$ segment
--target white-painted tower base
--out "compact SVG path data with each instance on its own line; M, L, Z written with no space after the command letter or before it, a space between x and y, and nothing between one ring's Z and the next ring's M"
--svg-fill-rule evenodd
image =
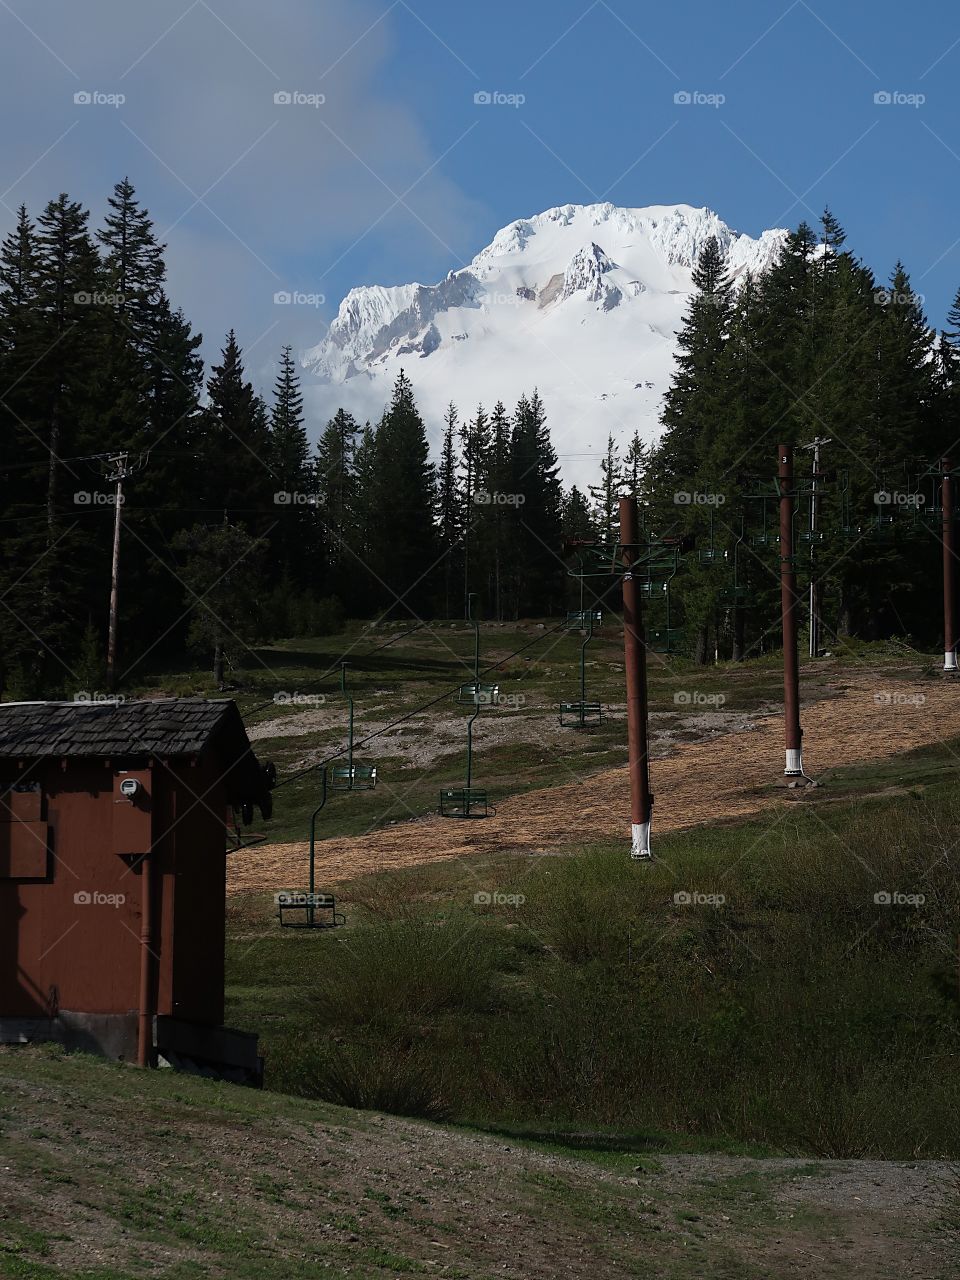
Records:
M632 838L631 859L636 860L650 860L652 856L650 845L650 835L651 821L632 824Z
M946 651L944 655L944 664L943 669L946 673L948 671L955 672L958 670L956 650L951 651Z
M785 753L785 768L784 772L785 776L798 776L802 775L801 751L797 750L787 749Z

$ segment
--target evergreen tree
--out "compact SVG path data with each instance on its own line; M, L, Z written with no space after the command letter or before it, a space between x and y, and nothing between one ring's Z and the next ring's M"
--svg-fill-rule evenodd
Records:
M619 496L624 484L624 469L614 437L609 434L605 454L600 463L601 478L599 484L588 486L593 508L594 521L600 540L607 542L616 542L619 534Z
M521 397L514 415L511 439L511 475L512 522L510 553L512 563L511 584L513 617L519 617L521 612L535 616L551 612L563 597L564 566L562 559L562 493L557 456L551 440L543 403L536 389L531 398Z
M377 601L395 614L422 616L431 603L437 556L437 541L433 517L436 506L436 482L434 466L430 463L426 431L415 402L412 385L402 370L395 383L391 399L376 431L373 458L370 511L368 564Z
M465 512L458 472L457 442L458 434L458 413L455 405L451 401L445 416L439 468L437 478L437 525L442 563L443 599L444 617L450 618L454 584L459 583L462 570L462 549L464 530L470 513Z
M308 585L316 543L316 495L310 460L309 442L304 426L302 393L291 349L289 345L282 348L279 369L275 384L269 434L269 464L274 490L277 523L271 535L271 550L274 570L281 578L289 591L302 590Z
M490 442L488 420L482 406L478 406L475 418L464 424L461 434L462 446L462 503L463 545L462 556L464 617L468 612L470 594L481 580L481 572L473 572L480 567L473 563L480 558L474 551L474 542L477 541L477 553L483 545L479 534L484 523L485 509L492 504L493 495L483 491L483 479Z
M323 560L326 567L327 590L344 601L357 599L353 585L357 580L358 556L362 558L367 548L366 530L362 523L358 504L370 481L363 457L359 461L364 467L365 477L361 485L356 473L357 435L360 429L353 416L341 408L327 424L318 441L315 467L318 517ZM368 423L367 457L372 454L373 443Z
M480 558L484 566L489 606L496 620L502 621L504 617L504 567L507 562L514 530L510 515L502 502L492 501L484 510L476 539ZM497 401L488 425L488 445L484 453L479 480L479 487L491 495L509 493L512 480L511 437L511 423L503 402Z
M208 402L204 412L198 448L201 472L204 483L203 506L214 516L231 519L255 535L261 534L274 523L273 489L270 471L270 443L266 407L245 376L241 351L232 328L222 353L222 364L214 366L207 384Z

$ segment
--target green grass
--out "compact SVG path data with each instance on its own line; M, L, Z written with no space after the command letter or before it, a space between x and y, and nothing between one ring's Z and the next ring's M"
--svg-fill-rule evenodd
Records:
M652 866L629 864L619 846L594 844L557 857L493 857L368 878L342 890L350 925L332 934L277 934L264 897L232 903L228 952L229 1020L262 1033L271 1088L415 1115L437 1116L562 1147L645 1152L720 1149L817 1155L960 1156L960 1004L956 975L956 938L960 907L960 806L953 777L956 743L903 757L890 775L910 784L907 794L858 796L879 782L862 771L846 771L812 801L783 807L755 821L663 837ZM879 892L924 895L923 905L878 904ZM519 899L490 907L473 903L478 889ZM674 901L679 892L725 898L721 906Z

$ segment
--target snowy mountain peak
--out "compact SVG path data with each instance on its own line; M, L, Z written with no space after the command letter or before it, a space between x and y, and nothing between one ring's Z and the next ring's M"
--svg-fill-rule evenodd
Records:
M452 399L464 415L499 398L509 405L536 385L545 401L560 454L599 454L609 432L623 439L638 429L647 440L656 435L660 400L670 379L676 335L691 288L691 273L709 237L717 237L734 279L768 269L787 233L773 229L755 238L732 231L713 210L682 204L627 208L601 203L560 206L509 224L471 262L434 285L362 286L347 293L325 339L302 356L303 366L317 376L312 398L323 416L343 405L361 418L379 416L399 368L407 367L429 426L436 431L446 404ZM563 464L568 481L594 465Z

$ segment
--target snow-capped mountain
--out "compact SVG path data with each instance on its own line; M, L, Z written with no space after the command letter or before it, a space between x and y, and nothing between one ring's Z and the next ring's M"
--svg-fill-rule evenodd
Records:
M657 435L660 401L670 379L676 336L691 288L692 269L708 238L715 235L727 256L733 278L764 271L776 256L786 232L770 229L756 239L733 231L710 209L676 205L628 209L606 204L566 205L509 224L464 268L451 272L439 284L355 288L345 297L324 341L303 354L302 365L317 377L310 395L316 410L329 416L340 404L362 419L379 417L399 368L411 376L418 402L435 439L448 402L455 402L463 419L481 403L489 410L499 398L511 409L522 392L540 389L567 482L591 481L610 431L624 444L637 428L648 441Z

